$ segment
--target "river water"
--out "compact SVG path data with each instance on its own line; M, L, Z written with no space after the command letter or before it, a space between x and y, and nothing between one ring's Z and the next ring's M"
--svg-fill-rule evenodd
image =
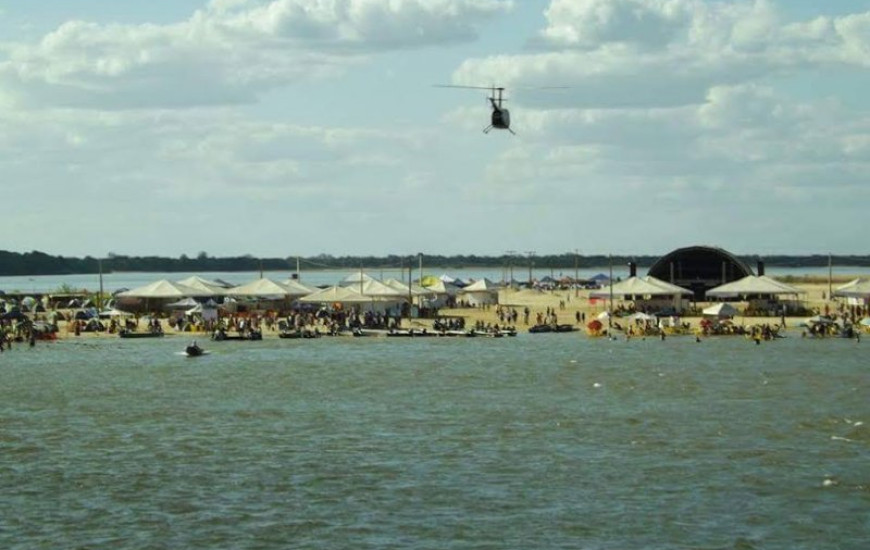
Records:
M7 549L60 548L104 549L137 548L608 549L866 549L870 540L870 409L866 342L788 338L758 346L743 338L610 341L571 334L493 339L334 339L204 343L211 354L194 360L179 355L185 340L74 339L15 348L0 355L0 547Z

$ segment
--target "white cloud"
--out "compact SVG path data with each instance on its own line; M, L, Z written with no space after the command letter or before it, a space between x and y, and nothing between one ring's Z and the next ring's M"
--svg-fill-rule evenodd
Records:
M549 51L466 60L454 73L453 83L467 85L495 82L510 89L539 86L571 86L571 92L545 98L535 95L533 106L622 108L629 107L666 107L702 103L710 87L739 84L794 73L810 68L845 64L862 68L870 66L870 13L795 23L784 22L773 3L765 0L710 3L699 0L554 0L546 12L548 23L536 43Z
M545 12L549 25L540 35L545 43L557 48L594 48L606 42L621 42L652 47L661 47L673 41L681 32L685 32L691 20L692 3L671 0L555 0Z
M37 44L9 44L0 58L0 105L29 107L52 106L104 108L178 107L249 103L265 90L295 81L334 76L367 54L379 51L411 48L473 40L477 25L510 9L510 2L495 0L288 0L263 2L226 1L214 2L184 22L170 25L104 25L80 21L69 21L43 37Z

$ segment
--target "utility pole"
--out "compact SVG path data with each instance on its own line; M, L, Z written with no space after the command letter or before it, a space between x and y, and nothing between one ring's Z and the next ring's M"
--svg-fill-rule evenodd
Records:
M530 288L533 282L533 272L534 262L533 258L536 252L534 251L526 251L529 258L529 273L528 282Z
M511 288L513 288L513 283L514 279L513 270L514 256L518 253L514 250L507 250L506 253L508 255L509 269L509 277L508 282Z
M575 257L575 276L574 280L575 294L575 298L579 296L579 253L578 249L574 249Z
M103 295L104 291L103 280L102 259L98 259L99 283L98 309L101 311L103 307Z
M411 315L413 304L412 279L412 270L413 262L409 258L408 279L408 286L409 290L408 299L408 317L409 323L411 319Z
M609 262L610 296L610 306L608 310L608 327L611 328L612 326L613 304L614 297L613 288L613 266L612 255L609 255Z

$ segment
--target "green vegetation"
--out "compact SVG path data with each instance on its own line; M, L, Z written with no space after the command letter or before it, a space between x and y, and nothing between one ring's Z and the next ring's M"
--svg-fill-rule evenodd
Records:
M182 255L178 258L147 256L142 257L111 254L101 260L90 256L79 258L53 256L37 251L22 253L0 251L0 275L40 275L95 274L101 269L105 272L220 272L295 270L297 257L275 258L256 258L250 255L219 258L201 252L194 258ZM568 253L535 256L506 254L497 256L423 254L424 266L428 268L474 268L515 266L524 267L533 264L535 268L572 269L576 266L583 268L607 266L612 260L613 265L622 266L632 260L642 267L651 266L659 256L635 256L579 255ZM323 254L299 259L304 269L351 269L363 266L369 269L417 266L418 255L360 256L335 256ZM828 255L796 256L779 255L763 257L766 266L787 267L823 267L828 265ZM870 266L870 255L844 255L831 258L836 266ZM757 255L742 258L748 265L754 265Z

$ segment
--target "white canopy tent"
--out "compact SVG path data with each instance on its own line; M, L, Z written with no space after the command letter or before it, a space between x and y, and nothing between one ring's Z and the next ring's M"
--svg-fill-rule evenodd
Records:
M724 284L711 289L706 292L706 297L723 298L735 298L755 296L764 296L797 295L805 293L805 291L775 280L767 276L760 276L750 275L738 280Z
M432 284L423 286L429 292L431 297L428 300L428 306L438 308L444 307L450 300L453 297L457 296L460 288L448 283L436 279Z
M358 288L360 284L375 280L372 277L366 274L361 270L356 272L352 273L344 278L340 281L338 286L349 286L356 285Z
M683 288L666 282L651 276L644 277L631 277L622 281L613 283L611 288L609 284L601 288L590 293L590 297L595 298L608 298L611 294L622 297L631 296L652 296L656 297L667 296L692 296L692 291Z
M166 308L181 309L188 309L197 306L198 302L192 298L188 297L166 304Z
M388 312L401 307L401 303L407 299L392 288L393 294L363 294L356 288L352 286L345 287L337 285L319 290L301 298L299 302L334 306L339 303L342 307L349 306L356 307L363 311L373 311Z
M333 304L336 303L362 303L371 301L371 297L365 297L357 290L351 287L345 287L337 285L323 289L317 290L299 299L299 301L305 303Z
M186 286L163 279L147 285L118 293L116 297L119 305L123 303L128 308L135 309L141 306L143 301L146 310L150 310L154 307L158 308L167 302L180 300L185 298L204 297L212 296L212 292Z
M204 297L213 296L210 292L205 290L191 287L163 279L147 285L119 293L116 297L125 298L166 299L179 299L187 297Z
M181 280L178 283L189 287L211 292L213 296L220 296L225 295L226 287L215 281L211 281L198 276L192 276Z
M407 294L403 294L398 290L375 279L370 279L355 287L348 287L359 291L362 295L371 297L397 299L398 298L407 298Z
M464 301L473 306L481 305L498 304L498 293L501 286L486 278L482 278L459 290L458 295L459 299Z
M197 304L197 305L185 311L185 315L200 315L204 321L216 321L218 318L218 307L206 306L202 304Z
M629 300L634 300L636 304L644 302L648 305L659 306L666 304L678 310L682 310L684 297L691 297L694 292L661 280L651 276L639 277L635 276L618 282L613 282L591 292L589 298L606 299L612 296L616 299Z
M311 287L304 284L293 278L278 283L289 290L292 297L299 297L307 295L318 289Z
M288 286L278 283L267 278L261 278L246 284L231 288L226 291L227 295L238 297L243 297L260 299L265 300L279 300L300 297L310 294L312 290L297 282L293 287Z
M413 283L409 289L408 285L396 279L387 279L383 283L399 292L400 295L408 296L409 295L416 297L429 295L431 292L420 286Z
M833 293L834 296L841 297L865 299L870 298L870 280L859 278L837 288Z

